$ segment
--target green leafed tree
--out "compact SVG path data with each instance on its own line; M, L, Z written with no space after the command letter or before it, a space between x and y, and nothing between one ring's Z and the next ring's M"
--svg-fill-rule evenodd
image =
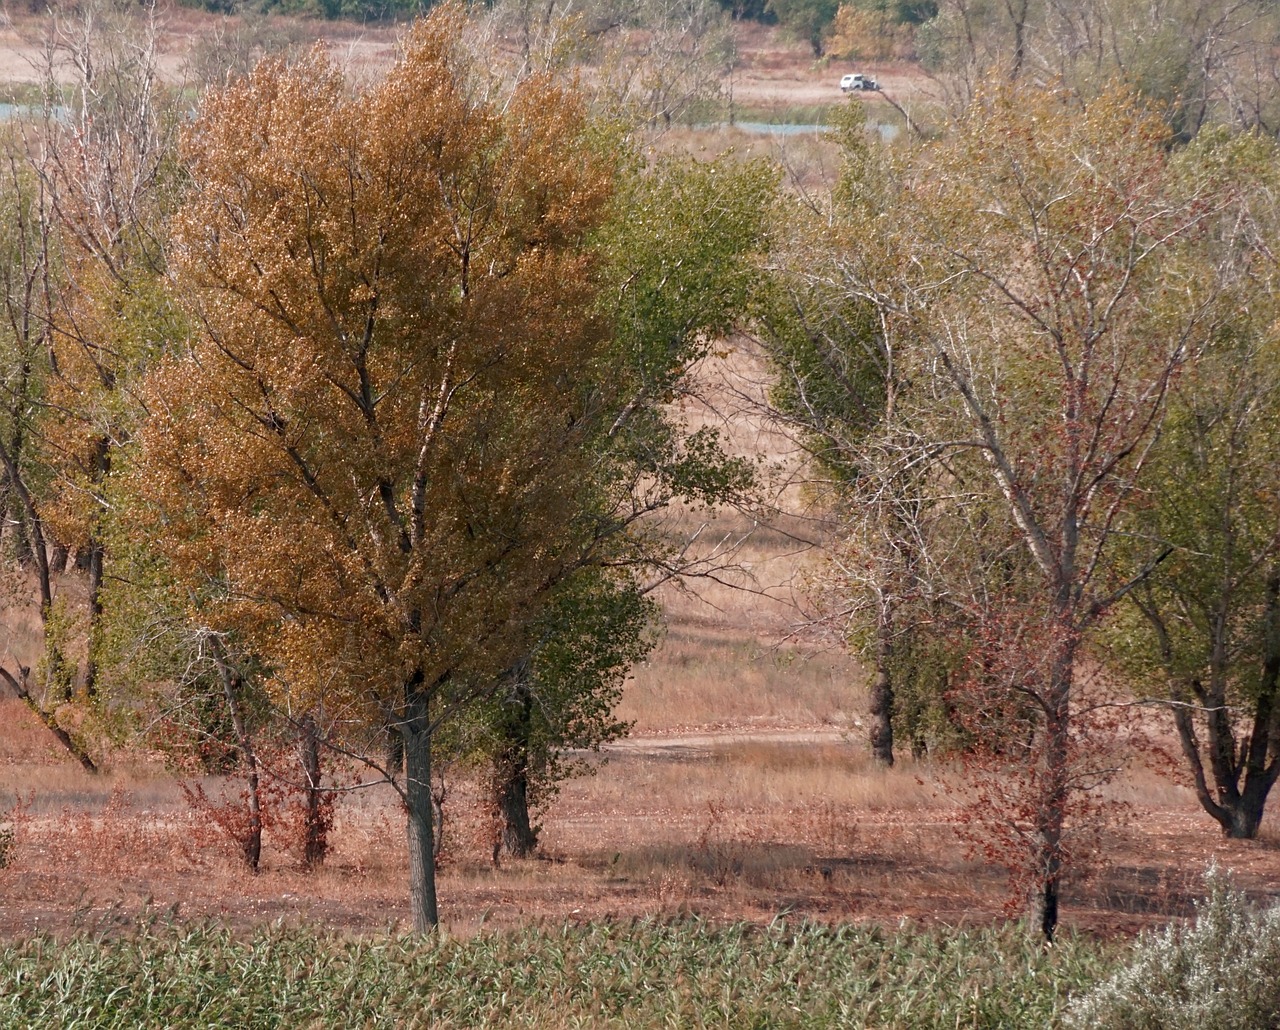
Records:
M1229 837L1251 839L1257 835L1270 792L1280 774L1280 519L1280 467L1275 446L1280 425L1280 393L1273 285L1264 262L1249 280L1236 320L1213 340L1198 361L1174 386L1167 420L1146 488L1149 501L1127 527L1134 540L1159 540L1172 549L1168 559L1131 597L1108 635L1111 653L1147 694L1168 699L1182 754L1200 804ZM1214 149L1231 151L1262 172L1266 185L1253 199L1270 196L1274 147L1254 139L1194 147L1208 161Z
M626 675L657 643L658 607L637 586L631 577L589 568L572 579L536 627L530 655L506 671L492 699L483 711L479 743L489 760L498 826L494 854L526 857L536 849L539 830L530 813L552 800L565 778L587 770L586 758L629 728L614 715Z
M982 806L971 813L995 835L1045 936L1052 936L1075 831L1089 822L1090 790L1113 764L1090 731L1098 686L1082 673L1082 659L1110 609L1141 584L1167 554L1169 545L1151 540L1136 560L1120 523L1145 503L1141 490L1168 407L1169 389L1180 373L1236 314L1232 290L1249 265L1223 256L1252 253L1248 233L1232 233L1241 197L1229 164L1170 151L1171 130L1130 95L1115 92L1090 102L1024 85L989 88L951 135L914 153L863 247L825 265L824 289L875 311L902 385L895 423L909 431L875 440L904 468L933 466L912 484L927 531L910 534L933 592L968 611L970 648L954 701L992 758Z
M12 126L5 148L8 238L14 243L3 255L7 336L4 344L10 426L0 443L0 459L17 563L32 570L43 645L41 659L8 673L12 685L88 769L93 765L81 741L60 728L58 710L77 694L92 701L97 693L102 621L111 470L139 417L134 386L172 333L174 309L163 286L165 221L181 188L174 158L176 95L159 84L156 68L157 27L154 19L96 0L73 11L49 15L42 76L47 105L20 126ZM71 548L86 591L56 591L57 578L65 572Z
M595 445L595 458L589 473L607 514L596 525L597 540L578 574L536 633L536 647L504 675L496 719L487 733L501 848L515 857L529 853L537 842L529 812L530 801L551 797L557 778L583 766L560 758L565 749L592 749L625 731L611 715L625 671L654 644L652 603L644 599L655 584L669 578L702 575L714 570L723 559L694 550L676 524L687 509L743 501L754 479L750 464L726 454L714 430L689 431L671 403L691 389L691 370L732 327L746 307L777 179L769 166L727 158L710 163L664 158L648 165L632 159L619 171L610 216L593 239L603 259L604 282L597 308L612 330L608 362L617 406Z
M840 6L838 0L769 0L766 10L774 16L781 28L794 38L807 44L811 48L815 58L823 57L826 37Z
M923 610L909 616L908 608L928 607L919 580L920 543L911 539L925 522L920 478L924 465L900 461L902 443L910 438L910 408L901 402L908 385L898 364L897 345L872 301L849 293L845 276L852 266L879 259L881 214L894 200L899 181L892 157L869 138L861 105L847 105L833 136L841 151L842 173L828 205L817 208L799 200L779 209L773 272L757 302L757 334L775 375L770 395L772 417L800 442L812 459L807 480L817 508L831 529L815 599L820 621L832 625L844 643L867 657L870 666L869 745L874 758L888 766L894 763L895 698L899 688L911 739L922 743L929 690L921 688L925 670L936 663L915 660L936 650L926 642L928 619Z

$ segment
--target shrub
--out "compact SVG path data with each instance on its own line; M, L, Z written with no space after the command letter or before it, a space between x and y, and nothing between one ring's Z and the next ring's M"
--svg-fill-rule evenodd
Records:
M1259 912L1249 905L1243 893L1233 889L1227 876L1212 867L1205 876L1208 897L1199 905L1195 925L1170 927L1159 934L1140 938L1130 964L1075 1003L1068 1013L1067 1026L1086 1028L1104 1027L1116 1030L1246 1030L1280 1026L1280 906Z

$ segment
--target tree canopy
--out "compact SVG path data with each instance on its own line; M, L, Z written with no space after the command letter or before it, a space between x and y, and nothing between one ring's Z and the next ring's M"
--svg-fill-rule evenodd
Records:
M207 99L184 144L193 189L175 227L174 266L199 328L186 349L151 376L144 460L148 494L167 528L161 545L174 572L191 585L196 617L249 638L294 708L321 703L359 722L394 726L405 736L415 923L436 922L427 791L432 730L438 718L528 648L528 628L592 543L598 502L582 474L607 411L606 326L595 314L596 260L585 244L609 200L610 167L589 145L588 123L576 97L544 80L528 80L502 103L482 96L458 47L459 14L448 11L414 27L396 66L380 84L354 95L320 50L292 66L264 61L249 79Z

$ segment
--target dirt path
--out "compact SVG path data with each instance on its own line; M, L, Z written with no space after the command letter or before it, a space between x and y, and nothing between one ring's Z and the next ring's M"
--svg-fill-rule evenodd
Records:
M710 757L717 751L738 747L753 746L836 745L850 742L849 732L832 726L812 729L746 729L741 727L710 731L632 736L603 746L604 753L639 755L650 757Z

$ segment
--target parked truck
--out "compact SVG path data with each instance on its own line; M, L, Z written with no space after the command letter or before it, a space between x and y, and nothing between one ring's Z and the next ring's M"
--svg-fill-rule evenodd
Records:
M851 73L842 77L840 84L841 91L847 93L853 91L877 91L881 88L876 80L868 77L861 73Z

